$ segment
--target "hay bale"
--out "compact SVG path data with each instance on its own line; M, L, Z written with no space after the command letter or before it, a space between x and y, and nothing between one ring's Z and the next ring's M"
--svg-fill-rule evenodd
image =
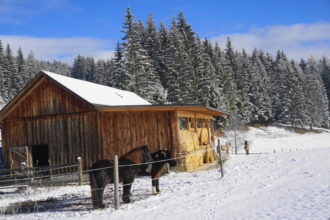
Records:
M204 161L203 152L199 151L194 151L196 152L192 152L186 156L185 161L186 166L185 166L187 171L190 171L196 169L200 167L204 164Z
M180 131L180 141L182 144L182 151L185 152L192 152L198 149L199 144L198 137L197 133L188 131Z
M220 147L222 152L223 151L227 151L228 150L228 146L226 145L222 145Z
M195 154L188 154L186 157L186 162L185 160L187 171L191 171L191 170L195 169L196 159L196 158Z
M198 151L196 156L198 160L197 163L198 161L198 166L196 168L203 166L204 162L204 152L200 151Z
M216 155L214 151L215 150L212 150L211 146L208 146L208 147L205 152L204 155L204 163L210 163L214 161L215 159L216 161Z
M201 144L203 145L207 145L209 143L210 139L209 134L211 133L210 129L206 128L202 128L200 136L201 138Z

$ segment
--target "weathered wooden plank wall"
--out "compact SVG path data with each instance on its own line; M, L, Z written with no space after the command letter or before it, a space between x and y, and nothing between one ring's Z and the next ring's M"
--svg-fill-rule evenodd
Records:
M167 149L176 150L179 144L177 136L178 134L177 130L173 129L173 123L178 119L174 119L174 111L141 111L136 112L108 112L101 114L101 124L102 150L102 158L111 159L114 154L122 155L135 147L147 144L152 152L162 149Z
M99 149L99 138L97 122L98 114L93 107L64 88L48 78L44 77L32 91L18 103L8 115L2 128L4 141L4 160L8 168L10 166L9 162L8 147L17 146L28 146L44 144L48 144L50 160L51 164L71 163L76 162L76 158L79 156L86 158L83 162L85 170L89 167L91 162L98 157L97 153Z
M58 115L70 113L85 112L93 111L96 110L92 108L92 106L73 95L67 90L49 79L45 78L40 85L36 88L13 109L10 113L7 118L9 119L27 117L39 116L54 115Z
M98 113L94 112L67 116L63 116L28 119L13 120L7 121L4 130L5 134L4 137L4 149L16 146L28 146L46 144L48 145L51 164L59 164L76 163L78 155L83 158L84 170L90 167L91 163L99 158L99 148L100 150L97 122L96 122ZM7 150L4 154L4 160L7 167L10 167Z

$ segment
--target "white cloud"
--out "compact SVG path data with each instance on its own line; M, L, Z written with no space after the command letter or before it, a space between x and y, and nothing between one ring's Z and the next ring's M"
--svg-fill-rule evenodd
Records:
M94 38L80 37L54 38L43 38L24 36L16 36L0 35L0 39L4 47L8 42L15 53L19 47L21 47L25 56L32 50L37 59L44 60L49 60L51 61L55 59L71 63L75 57L79 54L85 56L92 56L96 58L103 59L108 59L112 57L113 51L110 49L112 45L112 41Z
M287 25L269 26L261 28L252 28L246 33L235 33L222 35L211 38L211 42L218 42L222 48L224 48L228 37L232 40L233 46L238 50L244 49L250 52L255 48L262 49L266 52L269 52L275 54L277 50L284 50L289 57L294 59L307 58L312 55L318 58L322 56L326 56L330 57L330 23L317 23L313 24L301 24Z
M313 24L298 24L292 25L270 26L259 28L253 27L246 33L240 33L226 34L211 38L212 42L219 42L220 46L224 48L228 35L233 43L234 47L238 50L244 49L251 53L254 48L262 49L266 52L274 54L280 49L285 51L288 57L296 59L307 58L312 55L317 58L324 56L330 57L330 23L317 23ZM91 56L97 59L108 59L113 57L113 51L114 43L109 40L94 38L82 37L52 38L30 37L31 36L0 35L0 39L4 46L8 43L10 44L14 53L21 47L25 56L32 50L37 59L44 60L60 60L71 64L73 60L78 54L85 56Z

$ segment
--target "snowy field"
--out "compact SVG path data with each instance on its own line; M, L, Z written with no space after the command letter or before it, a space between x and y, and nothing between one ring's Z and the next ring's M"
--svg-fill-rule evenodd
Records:
M64 207L67 203L67 208L60 207L56 210L50 211L40 206L37 213L13 215L0 215L0 219L13 219L17 220L36 219L74 219L78 220L97 219L125 220L186 219L315 219L330 219L330 132L325 132L318 134L295 134L278 127L270 127L266 128L251 128L244 135L251 144L251 154L247 156L240 149L237 155L230 154L230 160L225 163L225 177L221 178L219 169L185 173L172 173L161 178L160 183L161 194L155 196L150 195L151 187L151 181L147 178L139 178L134 182L132 191L134 203L128 204L122 204L116 212L111 205L111 190L107 189L105 201L110 208L95 211L91 209L89 186L76 186L45 188L33 188L21 193L13 193L9 190L0 192L0 207L6 207L11 203L52 199L60 200Z

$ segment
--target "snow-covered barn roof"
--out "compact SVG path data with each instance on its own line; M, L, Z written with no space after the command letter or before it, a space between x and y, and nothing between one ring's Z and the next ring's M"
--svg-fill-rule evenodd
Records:
M54 73L47 71L40 71L59 83L63 86L93 105L116 106L144 105L151 105L149 102L132 92L122 90L94 83L65 76Z

